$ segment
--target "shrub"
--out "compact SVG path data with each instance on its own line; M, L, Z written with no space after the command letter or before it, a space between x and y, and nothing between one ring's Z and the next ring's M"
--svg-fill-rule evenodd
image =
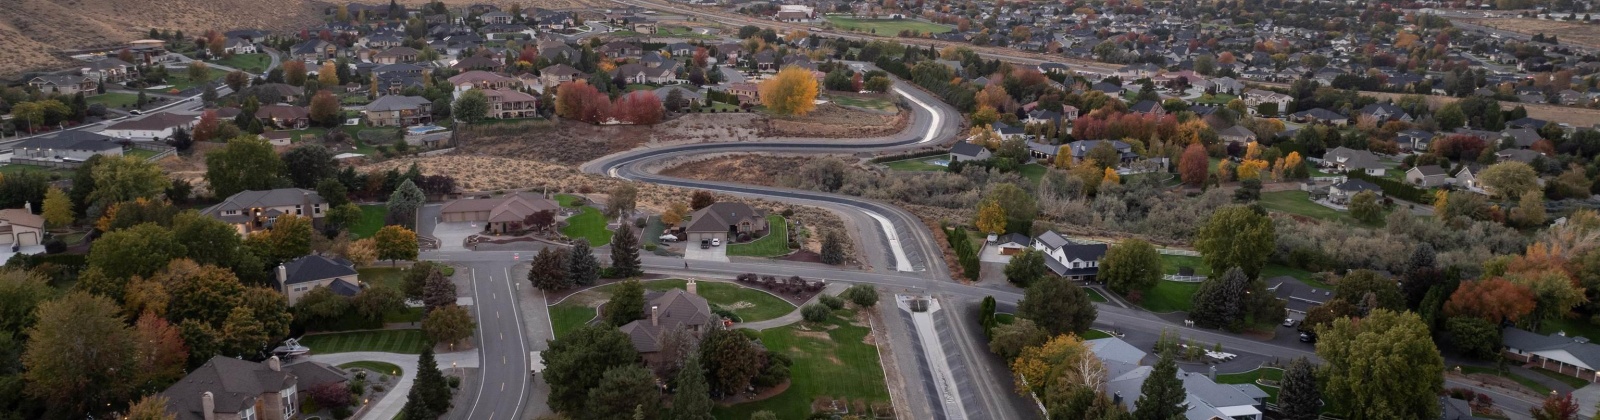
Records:
M352 413L348 406L339 406L331 409L331 415L337 420L342 420L346 419L350 417Z
M867 308L874 307L879 298L876 290L874 286L869 284L861 284L850 287L840 295L860 307Z
M52 237L43 242L47 254L57 254L66 251L67 245L61 238Z
M644 217L639 217L634 220L634 224L636 228L642 229L648 226L648 220Z
M447 378L447 382L450 388L459 388L461 383L461 378L456 376L451 376Z
M833 310L843 309L845 303L844 299L833 295L820 295L820 302Z
M819 304L807 304L802 309L802 316L805 321L812 322L825 322L831 314L831 310L826 306Z

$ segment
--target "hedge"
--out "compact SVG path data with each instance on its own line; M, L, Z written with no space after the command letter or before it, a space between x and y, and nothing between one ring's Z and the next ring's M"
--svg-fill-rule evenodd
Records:
M980 264L977 253L966 234L955 228L945 227L947 238L953 250L957 255L958 263L961 266L964 276L970 280L975 281L979 280Z
M1368 175L1362 172L1353 171L1345 173L1351 178L1364 180L1379 186L1388 197L1419 203L1428 204L1432 202L1433 196L1427 191L1401 181L1388 178Z

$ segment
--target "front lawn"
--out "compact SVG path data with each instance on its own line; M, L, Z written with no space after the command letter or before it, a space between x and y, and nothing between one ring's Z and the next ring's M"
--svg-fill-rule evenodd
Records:
M946 171L950 159L949 155L939 155L930 157L900 160L884 163L890 170L904 171ZM935 162L942 162L942 165Z
M254 74L260 74L266 71L267 66L270 64L270 57L264 53L255 53L251 54L237 54L218 60L213 60L212 62L223 66L241 70Z
M897 109L894 103L884 98L867 98L839 95L835 96L829 96L831 100L838 105L889 112L893 112Z
M1103 331L1095 329L1091 329L1080 336L1084 340L1091 340L1103 338L1109 338L1113 336Z
M753 322L774 319L793 311L796 307L782 299L762 291L726 282L698 281L696 293L707 300L708 304L726 309L738 316L742 322ZM608 301L616 282L587 290L571 296L549 308L554 331L557 337L582 326L597 315L596 308L586 303ZM688 281L681 279L666 279L641 282L646 291L663 291L673 289L686 289Z
M768 233L764 236L748 243L728 244L727 256L776 257L789 254L787 224L782 216L769 213L767 217L768 227Z
M387 213L387 207L384 205L361 205L362 215L358 221L348 228L350 234L353 238L365 238L372 237L375 233L386 225L385 220Z
M1532 379L1503 370L1474 366L1459 366L1463 374L1485 374L1503 377L1518 383L1541 395L1547 395L1551 393L1552 389Z
M306 335L300 338L300 343L311 349L314 354L322 354L365 351L386 352L408 354L420 354L428 345L419 329L399 329L397 330L378 330Z
M819 325L799 324L762 331L759 335L765 348L788 355L795 362L791 368L791 385L787 390L769 399L714 409L715 417L725 419L747 419L755 412L764 410L776 413L779 419L793 420L806 419L811 411L811 403L818 397L841 398L871 402L889 402L889 397L876 347L864 341L871 331L866 326L853 322L855 314L853 310L839 310L827 321Z
M1035 163L1020 166L1018 171L1022 176L1028 179L1035 185L1039 184L1042 178L1047 173L1047 169L1045 166Z
M110 92L86 97L86 102L90 104L102 104L111 109L119 109L132 108L137 102L138 95L136 94L117 92Z
M1144 295L1140 306L1152 312L1163 313L1181 311L1187 311L1191 309L1193 295L1198 289L1201 283L1195 283L1168 281L1157 281L1157 285Z
M596 209L592 207L584 207L580 213L567 219L568 225L561 229L561 233L571 238L585 238L594 247L608 245L613 232L606 228L606 218Z
M1224 106L1233 100L1237 98L1235 95L1227 94L1216 94L1210 96L1208 100L1207 95L1203 95L1194 101L1198 104L1220 105Z
M566 302L549 307L549 314L553 330L554 337L559 338L569 332L580 328L598 315L597 308Z
M1283 369L1262 367L1251 371L1239 373L1227 374L1217 374L1216 378L1216 382L1222 384L1253 384L1270 395L1265 402L1275 402L1279 392L1279 387L1274 387L1260 384L1256 382L1259 379L1265 379L1274 383L1281 381L1284 373Z
M1556 372L1551 370L1548 370L1534 366L1531 370L1548 377L1567 384L1575 389L1583 388L1591 384L1589 382L1583 379Z
M556 194L554 198L555 200L561 207L574 208L581 206L584 201L584 198L575 195L567 194Z
M1108 302L1108 299L1101 295L1097 290L1088 288L1084 288L1092 302L1103 303Z
M1309 198L1309 192L1297 190L1262 193L1260 204L1269 210L1300 215L1326 221L1331 221L1364 226L1375 227L1382 226L1381 216L1378 223L1364 223L1357 220L1347 212L1340 211L1312 202Z
M913 30L925 34L937 34L952 31L951 27L924 21L905 19L875 19L838 17L830 16L825 18L836 27L843 29L864 31L886 36L893 36L904 30Z
M385 362L375 361L357 361L338 365L338 367L343 369L360 368L379 373L398 377L402 375L403 371L398 365Z
M1188 266L1192 268L1195 276L1210 276L1211 272L1210 267L1205 264L1202 257L1162 254L1161 257L1163 274L1177 274L1179 266ZM1281 276L1293 277L1314 287L1332 290L1333 286L1316 281L1313 277L1311 272L1302 269L1294 268L1273 263L1269 263L1262 268L1260 276L1263 280Z
M1593 339L1600 338L1600 326L1597 326L1583 318L1568 318L1562 317L1560 318L1543 320L1539 333L1547 335L1559 332L1563 332L1569 337L1585 337Z

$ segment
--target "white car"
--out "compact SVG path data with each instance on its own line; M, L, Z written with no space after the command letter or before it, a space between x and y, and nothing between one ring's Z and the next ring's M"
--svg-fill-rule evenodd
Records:
M720 246L721 242L720 238L712 238L711 241L712 246Z
M658 239L664 242L675 242L680 239L674 235L668 234L662 234Z

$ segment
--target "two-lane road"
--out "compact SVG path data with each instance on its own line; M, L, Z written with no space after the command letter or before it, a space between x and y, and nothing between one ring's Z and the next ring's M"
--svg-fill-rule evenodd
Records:
M519 307L517 288L521 287L512 275L515 262L508 254L497 260L472 261L463 264L467 269L457 271L457 276L466 274L470 283L469 293L473 298L473 308L478 324L477 342L480 357L479 372L481 378L472 406L466 409L467 419L500 420L520 420L530 378L528 354L529 346L522 327L522 313Z

